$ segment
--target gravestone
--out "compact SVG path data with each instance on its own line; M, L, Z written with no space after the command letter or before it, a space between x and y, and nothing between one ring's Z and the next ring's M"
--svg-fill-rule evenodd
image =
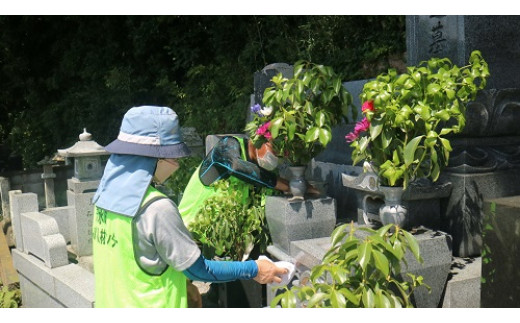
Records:
M489 64L490 77L485 90L480 92L475 101L468 104L466 126L463 133L450 138L453 149L447 169L441 174L441 180L453 183L452 193L445 205L446 214L443 220L444 230L453 236L453 247L454 255L464 257L480 255L482 246L482 206L484 200L520 194L520 186L515 184L520 181L520 127L516 126L520 123L520 80L518 76L520 69L516 59L520 54L518 26L520 22L520 16L408 16L406 20L408 65L415 65L432 57L449 57L455 65L462 66L467 64L469 56L473 50L480 50L484 58Z
M265 89L274 85L270 80L275 76L281 73L283 77L288 78L293 77L294 73L293 66L289 65L285 63L274 63L266 66L260 71L254 72L254 103L262 105L262 100Z

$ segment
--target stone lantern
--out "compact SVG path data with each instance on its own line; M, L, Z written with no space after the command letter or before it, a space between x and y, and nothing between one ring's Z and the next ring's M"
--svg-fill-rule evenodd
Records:
M80 181L89 180L99 180L102 175L103 169L101 165L101 161L100 156L109 154L103 147L92 140L92 135L85 130L79 137L80 141L77 142L72 146L66 149L58 149L58 154L63 157L70 158L74 158L74 177Z
M92 199L99 184L103 171L103 167L101 164L101 156L110 154L104 148L92 140L92 135L85 130L79 137L80 141L66 149L58 149L58 155L67 158L74 158L74 177L67 181L67 198L68 206L73 206L73 210L70 218L69 225L72 251L79 257L92 256L92 237L91 232L93 213L93 208Z

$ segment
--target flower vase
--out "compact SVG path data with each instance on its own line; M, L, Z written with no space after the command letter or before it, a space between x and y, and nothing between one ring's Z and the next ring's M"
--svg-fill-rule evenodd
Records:
M392 223L397 225L402 228L406 226L408 209L402 205L402 195L404 191L402 187L379 186L379 189L384 195L385 204L379 208L379 214L381 222L385 225Z
M306 170L306 166L289 166L290 176L289 185L290 189L290 193L293 195L292 200L304 200L304 196L306 192L307 187L306 182L304 176Z

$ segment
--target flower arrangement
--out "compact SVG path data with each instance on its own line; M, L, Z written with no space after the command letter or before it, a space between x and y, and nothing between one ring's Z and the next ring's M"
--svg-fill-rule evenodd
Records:
M265 89L263 99L263 108L259 103L250 108L255 118L246 125L246 130L255 146L259 147L265 142L270 140L279 156L287 161L291 165L306 165L329 144L332 138L332 128L343 120L348 121L349 107L354 118L356 117L356 111L352 105L352 97L342 85L341 78L335 74L333 68L302 61L298 61L294 67L294 76L290 78L284 78L281 73L272 78L273 86Z
M353 149L352 156L354 165L364 160L372 164L379 174L380 184L384 186L401 186L405 189L411 181L417 178L428 178L435 182L439 177L441 169L447 165L452 148L446 135L461 132L465 125L465 110L468 102L475 99L478 91L483 89L489 76L488 66L479 51L473 51L469 60L469 65L462 67L455 66L448 58L435 58L421 62L418 66L408 67L407 73L398 75L392 68L386 73L380 74L376 79L365 84L361 95L363 119L355 125L354 131L346 135L346 140Z

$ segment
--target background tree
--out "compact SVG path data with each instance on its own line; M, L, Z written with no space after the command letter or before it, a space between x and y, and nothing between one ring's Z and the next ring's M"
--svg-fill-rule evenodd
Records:
M165 105L173 108L180 116L183 125L196 127L203 137L208 133L243 132L250 95L253 91L253 73L274 62L285 62L291 64L301 59L332 66L346 81L372 77L392 66L402 68L405 49L405 25L403 16L40 16L0 16L0 170L23 167L11 160L8 156L19 156L26 168L34 167L39 160L73 144L85 126L99 144L105 145L117 136L120 120L129 107L145 104Z

